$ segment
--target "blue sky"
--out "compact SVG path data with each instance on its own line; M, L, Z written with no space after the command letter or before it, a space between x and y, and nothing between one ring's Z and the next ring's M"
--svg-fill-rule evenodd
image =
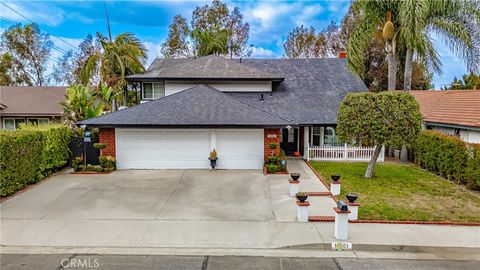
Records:
M313 26L318 30L325 28L332 21L340 22L349 7L349 0L343 1L224 1L232 8L237 5L244 16L244 20L250 24L250 35L249 44L253 44L254 48L252 57L263 58L282 57L282 45L288 33L293 27L302 25ZM52 58L59 56L63 51L71 49L79 44L87 34L94 34L98 31L106 35L106 26L103 1L4 1L4 3L24 16L24 17L1 5L0 14L1 18L0 31L1 33L13 23L29 23L25 17L39 24L42 29L51 33L56 48L53 52ZM195 7L212 1L105 1L110 18L112 33L115 35L122 32L134 32L141 40L149 50L149 64L160 52L160 46L168 34L168 27L174 15L181 14L189 19L192 11ZM451 82L454 76L461 77L466 71L465 65L439 40L436 44L443 63L443 75L435 74L434 81L436 88L441 88L442 84Z

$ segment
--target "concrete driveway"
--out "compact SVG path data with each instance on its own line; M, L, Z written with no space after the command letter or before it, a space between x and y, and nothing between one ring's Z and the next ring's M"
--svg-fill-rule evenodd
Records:
M55 176L31 190L10 199L2 204L2 218L42 219L74 219L85 220L100 219L104 220L117 219L199 220L209 221L213 220L246 221L267 221L275 219L274 215L268 178L259 171L255 170L219 170L215 171L203 170L124 170L105 175L75 175L65 172ZM293 209L291 218L295 218L295 210Z

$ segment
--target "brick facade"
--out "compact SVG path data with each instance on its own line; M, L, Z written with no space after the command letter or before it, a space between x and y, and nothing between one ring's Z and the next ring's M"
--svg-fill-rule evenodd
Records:
M111 156L116 158L116 148L115 133L115 129L113 128L101 128L99 131L99 142L101 143L105 143L107 144L107 148L101 150L101 156Z
M280 155L280 129L265 129L264 132L264 156L268 156L272 155L272 150L275 155ZM276 148L278 149L271 150L273 149L269 149L268 144L270 144L271 143L276 143L278 147ZM273 137L271 138L268 137Z

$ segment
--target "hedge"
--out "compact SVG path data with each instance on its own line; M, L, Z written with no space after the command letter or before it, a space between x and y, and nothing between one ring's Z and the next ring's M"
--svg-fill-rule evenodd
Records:
M426 130L420 133L413 146L415 154L415 161L417 165L450 180L467 185L468 188L478 190L480 185L480 145L468 144L462 141L458 136L446 135L437 131Z
M7 196L24 187L28 184L34 183L42 179L47 176L52 172L66 165L70 156L69 143L73 133L69 128L61 125L47 125L43 126L23 125L15 131L0 131L0 196Z

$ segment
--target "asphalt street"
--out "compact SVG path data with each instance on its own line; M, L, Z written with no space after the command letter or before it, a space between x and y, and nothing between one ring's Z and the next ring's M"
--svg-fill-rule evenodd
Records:
M140 255L79 255L73 254L37 255L1 254L1 270L33 269L37 270L80 269L158 269L209 270L258 269L265 270L274 269L291 270L330 269L334 270L365 269L386 269L390 270L403 269L460 269L464 270L479 269L480 261L426 260L373 259L337 258L295 258L261 257L223 256L168 256L156 255L152 256Z

